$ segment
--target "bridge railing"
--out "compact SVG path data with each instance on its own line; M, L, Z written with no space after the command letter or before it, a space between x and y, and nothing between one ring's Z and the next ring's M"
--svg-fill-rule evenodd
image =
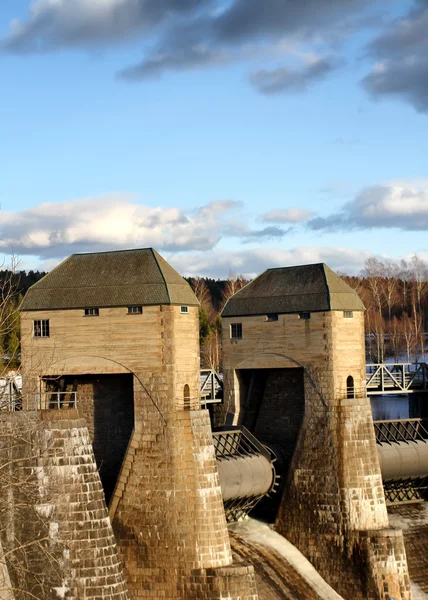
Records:
M424 363L395 363L387 364L370 364L366 365L366 380L367 392L371 395L390 393L397 394L407 394L417 392L428 392L428 366Z
M220 403L223 399L223 382L219 374L215 370L209 369L201 369L200 373L201 385L201 403L204 404Z

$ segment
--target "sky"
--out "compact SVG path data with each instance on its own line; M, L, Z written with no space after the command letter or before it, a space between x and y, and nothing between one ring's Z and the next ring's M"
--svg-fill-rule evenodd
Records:
M0 161L0 250L7 265L12 253L19 259L21 268L49 269L72 253L154 246L182 275L225 277L230 273L253 276L270 267L325 262L340 273L360 273L368 256L399 261L417 253L424 261L428 259L428 0L2 0L0 4L0 67L2 71Z

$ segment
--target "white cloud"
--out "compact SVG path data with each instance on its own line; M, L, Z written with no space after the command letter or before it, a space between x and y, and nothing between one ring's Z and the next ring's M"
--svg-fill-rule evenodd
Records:
M204 276L225 278L230 271L252 278L268 268L324 262L334 270L342 273L357 274L363 269L365 260L374 254L370 252L338 247L305 246L287 250L278 248L259 248L242 251L225 250L217 248L210 252L168 253L165 256L178 272L185 276Z
M394 228L411 231L428 230L428 180L420 179L410 179L408 180L397 180L367 187L360 192L354 200L344 205L341 212L323 218L319 217L312 219L309 223L309 227L314 230L337 230L387 228Z
M7 252L13 251L19 255L35 255L45 259L65 256L73 252L132 247L153 246L166 250L207 250L213 248L221 238L223 222L227 214L238 205L232 201L212 202L188 214L177 208L155 208L133 203L131 195L118 194L108 196L70 201L55 204L47 203L20 212L0 212L0 250Z
M291 207L292 208L273 210L262 215L262 220L266 222L283 223L297 223L305 221L309 218L314 215L314 212L310 210Z

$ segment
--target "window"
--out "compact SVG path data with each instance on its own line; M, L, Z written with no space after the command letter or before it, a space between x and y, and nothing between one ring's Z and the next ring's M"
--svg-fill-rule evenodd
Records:
M128 309L128 314L142 314L143 312L142 306L129 306Z
M346 318L353 318L353 311L343 311L343 317Z
M34 320L33 325L33 333L34 337L49 337L50 335L49 320Z
M241 339L242 337L242 324L240 323L234 323L236 324L231 324L231 338L236 339Z
M182 314L186 314L190 311L189 310L188 306L181 306L181 312Z
M87 316L99 316L99 308L88 308L84 309L84 315Z
M267 322L271 322L278 321L278 314L268 314L270 315L266 315L266 320Z
M309 319L311 318L311 314L308 312L302 312L304 313L300 313L299 316L300 319Z

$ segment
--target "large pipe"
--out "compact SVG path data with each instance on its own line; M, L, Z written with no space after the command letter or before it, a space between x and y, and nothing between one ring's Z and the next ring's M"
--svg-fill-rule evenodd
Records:
M403 479L414 479L428 476L428 444L421 441L408 441L407 443L403 442L393 443L390 445L386 444L378 445L378 451L383 481L391 481Z
M224 501L262 496L268 493L272 488L275 481L275 474L272 463L264 456L259 454L244 456L232 456L227 459L222 459L217 457L217 465L222 492Z

